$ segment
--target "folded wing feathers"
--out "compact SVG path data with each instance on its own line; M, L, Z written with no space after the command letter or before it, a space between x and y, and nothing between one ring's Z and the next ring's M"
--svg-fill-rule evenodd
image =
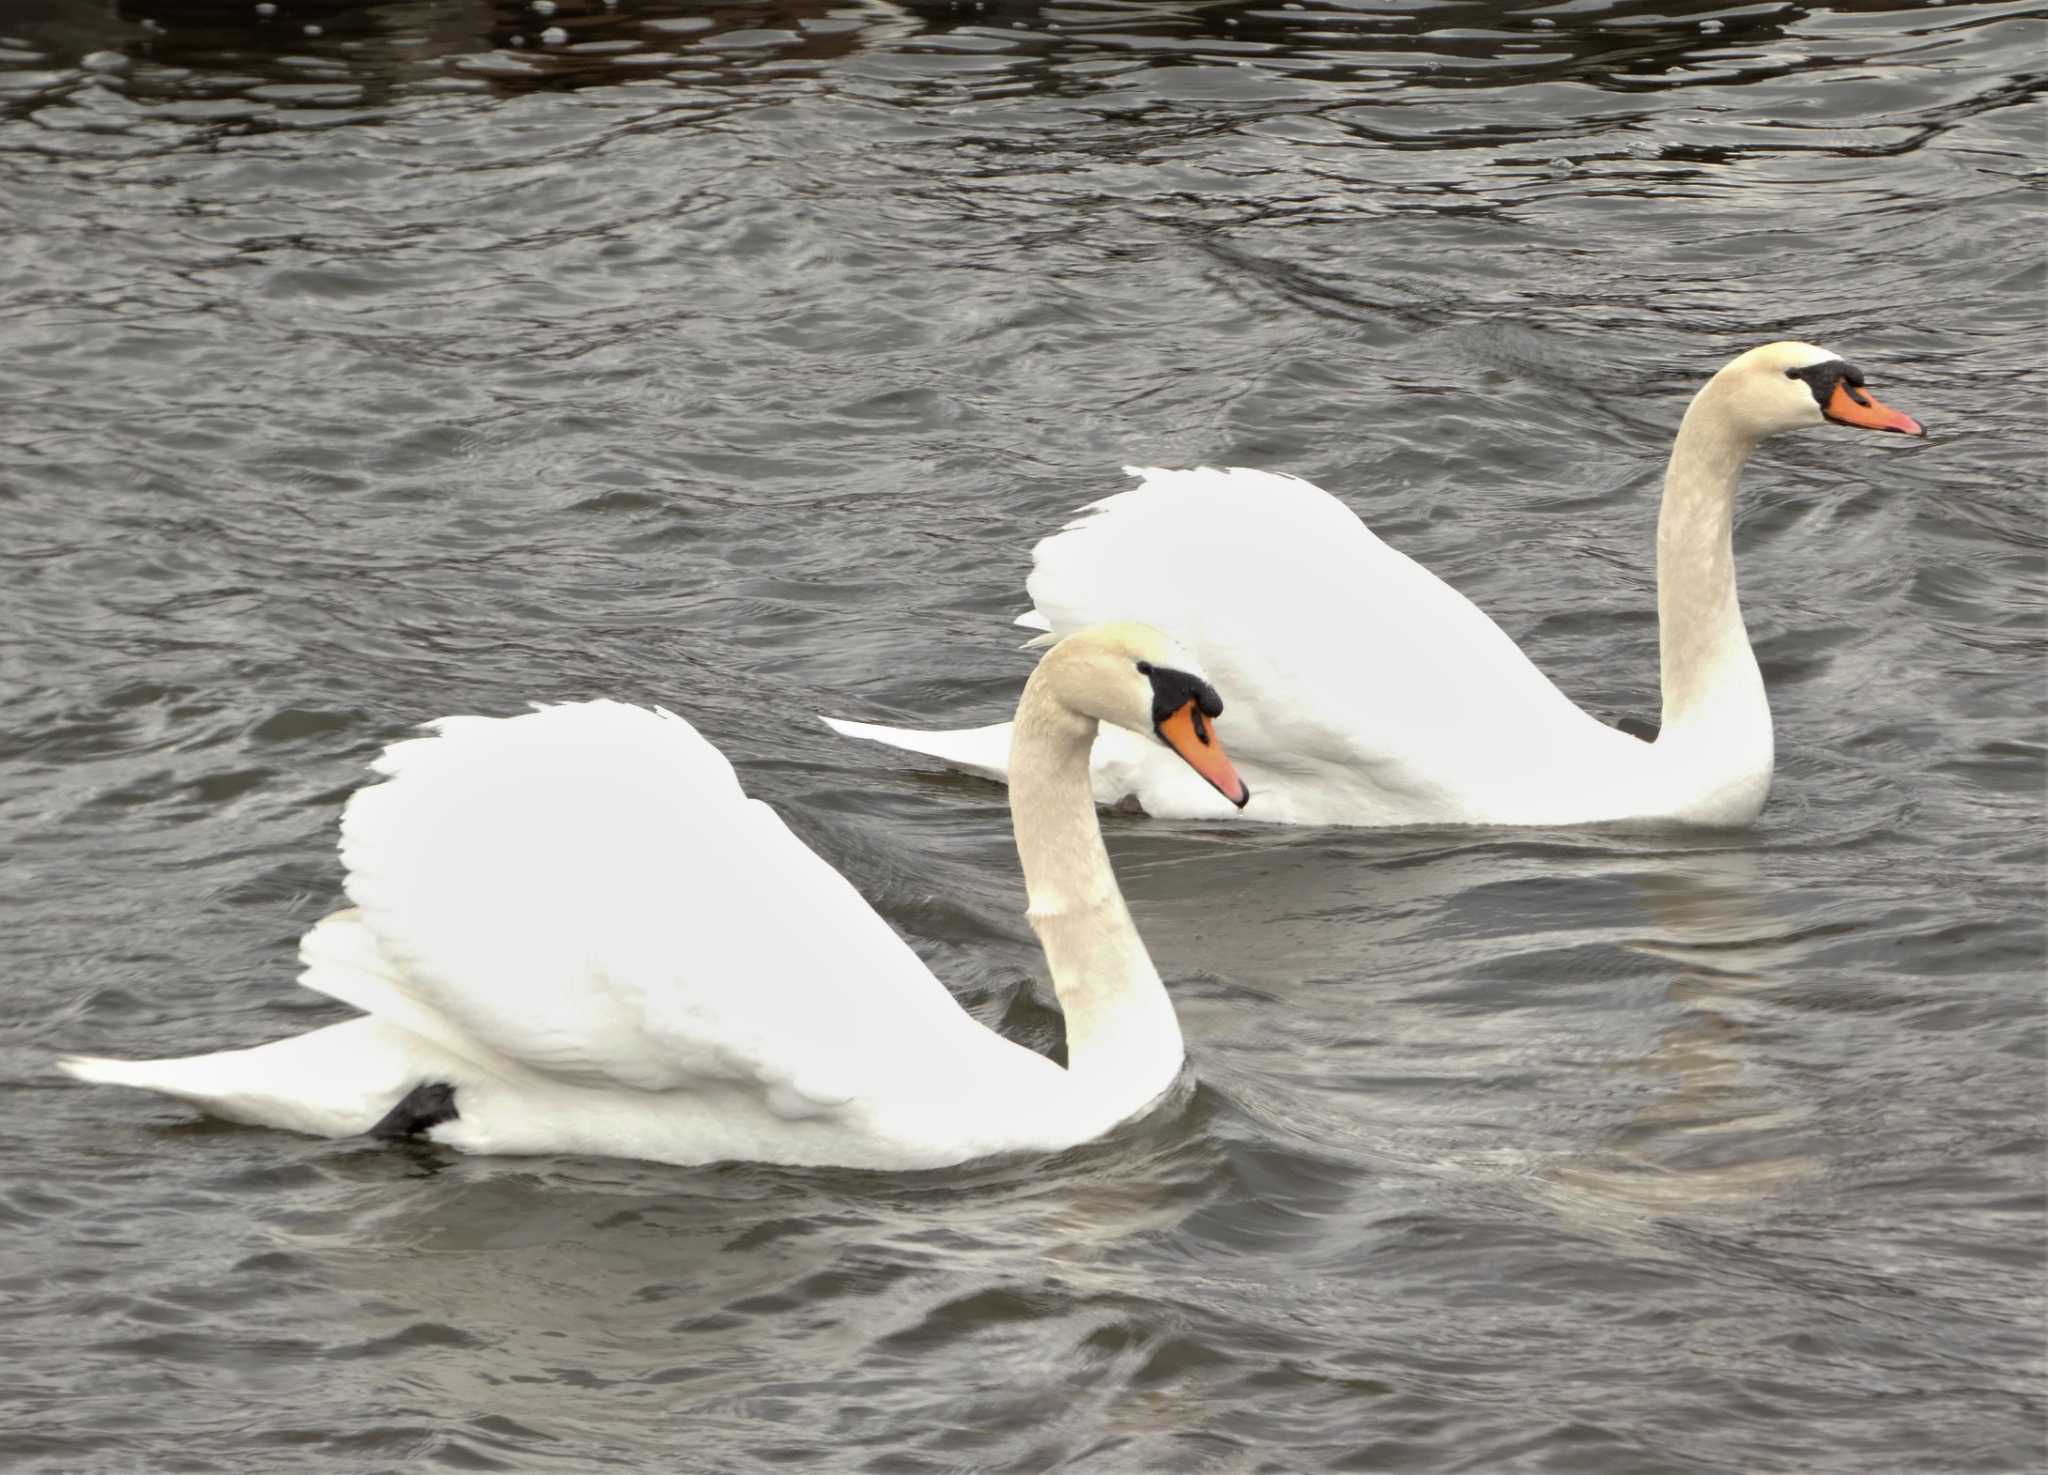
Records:
M1092 504L1064 529L1037 544L1027 588L1035 606L1061 632L1113 618L1141 620L1171 631L1198 656L1225 699L1227 740L1238 761L1279 765L1329 764L1349 770L1399 760L1399 724L1428 719L1438 677L1418 636L1486 620L1446 586L1376 537L1342 501L1298 477L1250 469L1129 467L1139 484Z
M352 908L324 917L300 939L299 956L304 966L299 978L300 985L343 1002L439 1045L486 1072L502 1076L521 1074L518 1068L459 1031L451 1021L413 991L403 971L390 960L358 910Z
M914 1013L958 1006L848 884L788 831L770 807L746 797L728 760L685 720L669 712L596 702L545 708L514 719L459 717L432 724L432 735L393 744L375 766L390 779L359 791L346 806L341 850L356 911L314 930L307 939L308 984L449 1046L575 1083L665 1091L708 1079L758 1082L774 1111L809 1116L850 1102L865 1061L864 1042ZM838 985L852 972L863 974L857 1000Z

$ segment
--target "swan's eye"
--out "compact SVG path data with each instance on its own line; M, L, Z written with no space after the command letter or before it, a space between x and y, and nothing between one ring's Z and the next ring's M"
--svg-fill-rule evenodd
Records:
M1846 380L1853 386L1859 379L1853 366L1840 359L1826 359L1809 366L1786 370L1787 377L1805 382L1817 405L1825 412L1837 385Z
M1136 663L1136 668L1139 673L1143 675L1150 676L1155 668L1148 661L1140 660Z
M1198 714L1195 720L1199 729L1201 717L1214 718L1220 716L1223 706L1221 698L1207 682L1189 673L1170 668L1158 668L1142 662L1141 667L1151 682L1153 691L1153 719L1156 726L1193 702Z

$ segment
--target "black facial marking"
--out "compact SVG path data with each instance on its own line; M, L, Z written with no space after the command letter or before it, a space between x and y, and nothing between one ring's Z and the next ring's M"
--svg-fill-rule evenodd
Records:
M1223 709L1222 700L1214 688L1199 678L1176 669L1155 667L1148 662L1140 661L1137 669L1150 678L1153 690L1153 717L1156 731L1167 719L1193 701L1196 707L1192 722L1197 739L1205 746L1211 742L1206 718L1218 717Z
M1865 380L1862 370L1845 360L1831 359L1803 368L1786 370L1786 377L1800 380L1806 383L1825 416L1837 384L1843 386L1851 399L1860 404L1870 404L1870 399L1862 390Z
M366 1133L368 1137L384 1141L396 1141L419 1135L433 1127L458 1118L454 1087L441 1083L423 1083L410 1091Z

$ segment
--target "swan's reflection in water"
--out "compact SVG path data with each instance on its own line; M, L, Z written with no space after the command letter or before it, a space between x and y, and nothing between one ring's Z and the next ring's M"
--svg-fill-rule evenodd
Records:
M1746 1058L1742 995L1765 985L1796 944L1782 936L1754 851L1730 849L1637 871L1630 877L1653 935L1632 947L1675 968L1666 997L1687 1010L1684 1019L1664 1031L1635 1069L1664 1080L1667 1088L1601 1146L1557 1166L1563 1207L1636 1209L1648 1214L1671 1210L1734 1210L1815 1177L1820 1160L1799 1146L1812 1106L1803 1100L1766 1094Z
M985 1260L988 1284L1049 1272L1079 1286L1094 1265L1137 1237L1181 1231L1226 1251L1252 1252L1431 1198L1459 1180L1527 1197L1578 1228L1615 1227L1675 1211L1737 1213L1819 1171L1801 1131L1809 1106L1760 1078L1747 1052L1743 1004L1802 944L1785 936L1754 849L1604 837L1176 829L1147 823L1111 827L1119 872L1184 1020L1193 1065L1170 1103L1104 1141L1057 1157L914 1176L733 1166L693 1169L569 1159L469 1159L336 1149L331 1165L343 1178L325 1221L294 1225L296 1242L341 1236L364 1248L420 1251L377 1263L367 1281L457 1325L490 1313L493 1279L511 1258L534 1284L560 1287L567 1318L606 1304L610 1334L731 1331L794 1285L815 1285L820 1303L914 1280L922 1267ZM496 1266L469 1283L458 1266Z
M1575 1221L1616 1221L1680 1210L1735 1214L1819 1171L1801 1127L1812 1108L1749 1057L1744 999L1779 982L1810 941L1775 898L1757 850L1742 837L1494 832L1333 833L1304 842L1218 833L1127 834L1118 857L1126 887L1169 980L1197 979L1175 991L1206 1080L1250 1112L1362 1164L1506 1176Z
M409 1406L499 1410L456 1431L473 1446L530 1457L532 1429L586 1433L593 1390L627 1401L721 1467L807 1404L825 1423L789 1431L789 1458L814 1469L908 1437L935 1458L984 1450L1076 1409L1143 1446L1148 1429L1214 1430L1276 1378L1298 1378L1335 1400L1400 1386L1426 1401L1537 1333L1571 1339L1638 1313L1632 1296L1702 1250L1675 1237L1702 1234L1728 1249L1822 1171L1802 1098L1788 1088L1761 1004L1803 946L1765 880L1771 857L1736 841L1578 835L1212 831L1112 822L1111 847L1136 916L1174 990L1194 1062L1176 1100L1104 1141L1063 1155L917 1176L558 1159L474 1159L250 1135L252 1155L297 1154L327 1180L268 1213L279 1249L263 1268L296 1308L323 1307L336 1349L319 1367L326 1397L386 1397L395 1377ZM995 885L968 902L992 929L1013 898ZM930 1391L934 1361L950 1368L943 1410ZM1469 1324L1444 1323L1442 1304L1464 1307Z

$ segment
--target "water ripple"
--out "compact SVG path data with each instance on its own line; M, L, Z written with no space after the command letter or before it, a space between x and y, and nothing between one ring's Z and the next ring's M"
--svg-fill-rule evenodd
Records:
M0 1459L19 1469L767 1469L2009 1472L2042 1460L2044 706L2039 13L2031 4L1058 0L464 3L136 0L104 13L33 3L0 21L0 498L10 530L0 588L0 815L14 1008L0 1034L8 1304ZM1745 609L1777 712L1777 789L1754 833L1271 832L1108 819L1111 850L1186 1027L1191 1074L1166 1110L1076 1153L923 1177L455 1158L253 1132L53 1079L51 1055L246 1045L337 1017L290 983L296 934L337 902L334 817L371 755L423 717L603 694L683 708L991 1025L1059 1053L998 790L840 743L812 714L1000 717L1027 667L1010 634L1031 543L1136 462L1253 462L1314 476L1487 609L1593 712L1655 716L1654 494L1684 396L1727 353L1780 334L1839 346L1936 433L1919 447L1811 435L1760 456L1739 519Z

